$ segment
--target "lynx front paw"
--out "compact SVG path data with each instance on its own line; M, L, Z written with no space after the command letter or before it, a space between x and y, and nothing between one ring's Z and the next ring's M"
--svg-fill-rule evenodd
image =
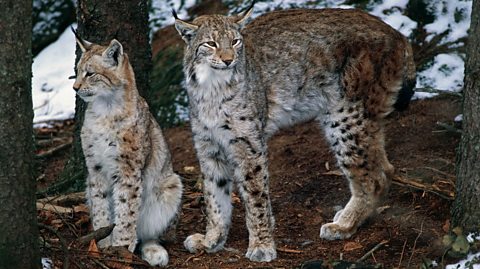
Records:
M320 233L320 237L327 240L333 240L346 239L351 237L356 231L356 227L345 227L341 226L338 222L331 222L333 223L328 223L323 225L321 228Z
M275 259L276 259L277 255L276 250L274 244L259 244L257 245L249 248L246 254L246 257L252 261L259 262L269 262Z
M146 261L152 266L165 266L168 264L169 258L167 251L162 246L157 243L153 241L146 243L142 245L142 249L141 251L142 255L142 259Z

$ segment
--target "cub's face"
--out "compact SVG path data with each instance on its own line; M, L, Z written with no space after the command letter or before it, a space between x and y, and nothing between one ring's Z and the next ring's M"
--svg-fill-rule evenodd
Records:
M87 102L91 102L97 99L105 99L105 102L112 98L122 85L122 68L125 59L122 46L117 40L112 40L109 46L102 46L90 43L86 41L77 38L77 42L82 50L82 55L77 65L77 76L73 88L81 99Z
M235 67L241 57L243 50L243 39L240 32L253 9L249 9L244 15L231 17L219 15L211 15L201 16L195 19L192 23L188 23L177 18L175 13L176 20L175 27L186 43L188 47L188 53L192 54L191 57L198 63L208 64L212 69L221 70L227 70Z

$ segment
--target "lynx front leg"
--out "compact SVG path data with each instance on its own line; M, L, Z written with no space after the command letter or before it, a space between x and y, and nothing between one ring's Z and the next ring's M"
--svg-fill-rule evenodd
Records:
M265 262L269 262L276 259L276 250L273 236L274 222L269 195L267 157L265 141L257 141L253 138L236 139L235 149L238 154L237 158L238 164L235 170L235 175L238 180L238 188L245 206L246 212L246 222L249 233L249 245L246 257L253 261Z
M227 238L231 222L231 217L232 207L230 195L231 191L231 174L226 162L224 154L218 146L208 141L201 141L197 137L195 144L202 172L204 176L204 196L206 205L207 217L207 223L206 234L196 234L190 235L184 242L184 247L192 253L204 249L208 252L216 252L223 248Z
M112 233L112 246L127 246L129 251L133 252L135 248L137 241L136 231L137 221L141 199L142 188L141 181L141 174L140 169L136 169L133 171L128 171L121 174L115 174L112 176L113 184L113 197L114 219L115 227Z
M322 226L320 234L321 237L328 240L343 239L351 237L357 229L375 210L381 199L386 193L388 189L389 183L386 173L393 174L393 167L388 161L384 150L383 131L380 123L369 120L359 119L352 121L347 121L342 124L332 123L332 127L328 133L332 136L329 137L336 155L339 165L349 181L352 195L345 208L339 211L335 216L332 223L328 223Z
M92 222L94 230L97 230L103 227L108 226L112 223L111 215L111 209L109 206L109 200L111 197L111 184L106 180L105 180L101 174L94 171L90 171L87 181L86 196L91 214ZM109 236L99 242L99 247L103 248L111 246L111 237ZM99 169L100 165L97 165L96 168Z

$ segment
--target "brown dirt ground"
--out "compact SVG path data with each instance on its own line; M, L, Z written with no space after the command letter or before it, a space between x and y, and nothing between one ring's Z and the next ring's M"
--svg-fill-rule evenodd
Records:
M167 246L170 256L169 268L300 268L305 261L316 260L332 261L342 259L354 262L382 241L388 241L364 261L370 264L383 264L383 268L419 268L424 257L440 261L442 254L437 245L438 239L448 230L450 201L448 197L454 190L455 150L459 136L442 130L436 125L437 121L453 124L453 119L460 111L460 99L453 97L440 97L428 100L414 101L406 112L391 115L386 126L386 146L389 157L396 169L396 176L406 181L414 181L415 188L393 183L388 197L378 214L365 223L353 237L347 240L326 241L319 238L320 225L330 221L338 208L344 206L349 197L347 181L341 176L335 175L336 168L334 159L329 151L321 133L314 122L306 123L280 132L269 141L272 205L276 221L275 235L279 257L271 263L253 263L244 257L248 243L248 234L245 226L243 206L237 196L233 196L234 209L232 226L225 250L214 254L193 255L185 251L181 242L190 234L197 232L203 233L205 228L205 216L198 182L201 177L188 126L173 128L164 131L173 156L174 170L184 178L185 191L182 214L177 231L177 240ZM88 214L80 210L71 215L63 216L43 210L39 212L39 222L56 228L69 246L70 268L102 268L101 263L108 264L108 259L118 260L118 256L102 256L94 262L92 257L86 254L87 246L79 246L73 239L89 232ZM52 258L59 269L65 257L55 234L42 229L41 233L50 244L42 248L42 254ZM50 171L63 165L67 153L61 153L40 167L46 175L42 182L48 182L55 174ZM135 257L133 268L149 268ZM421 190L422 186L429 186L430 191ZM121 268L111 265L106 268Z

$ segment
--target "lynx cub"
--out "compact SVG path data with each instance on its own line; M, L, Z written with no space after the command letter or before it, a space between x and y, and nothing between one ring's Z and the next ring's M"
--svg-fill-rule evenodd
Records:
M229 17L218 15L201 16L189 23L176 18L176 28L186 43L184 62L184 70L190 103L190 115L195 146L204 178L204 192L208 216L206 234L192 234L183 243L191 253L203 249L209 252L220 251L226 240L230 225L232 206L229 198L233 185L237 187L246 207L246 222L249 233L249 244L246 256L253 261L271 261L277 257L273 236L274 223L269 196L267 153L267 141L278 129L311 120L316 120L325 133L341 169L349 181L352 195L344 209L338 212L331 223L324 224L320 230L320 237L330 240L348 238L354 234L359 226L376 208L381 198L387 191L394 169L387 159L384 147L383 120L395 108L405 108L413 92L415 73L411 47L402 35L375 17L361 11L336 9L312 10L301 9L272 12L259 17L245 27L246 21L252 12L252 7L242 15Z
M135 250L138 239L143 259L152 265L167 265L169 256L166 251L159 243L160 238L175 221L179 210L182 192L182 186L179 176L173 172L169 152L160 128L150 113L147 104L137 91L134 74L127 55L123 51L122 45L116 40L112 40L107 47L93 44L81 39L77 35L77 42L83 53L77 65L77 76L73 88L82 99L88 103L81 133L82 146L88 170L87 187L86 194L93 224L95 230L113 223L116 225L110 237L99 242L101 247L114 246L127 246L131 252Z

